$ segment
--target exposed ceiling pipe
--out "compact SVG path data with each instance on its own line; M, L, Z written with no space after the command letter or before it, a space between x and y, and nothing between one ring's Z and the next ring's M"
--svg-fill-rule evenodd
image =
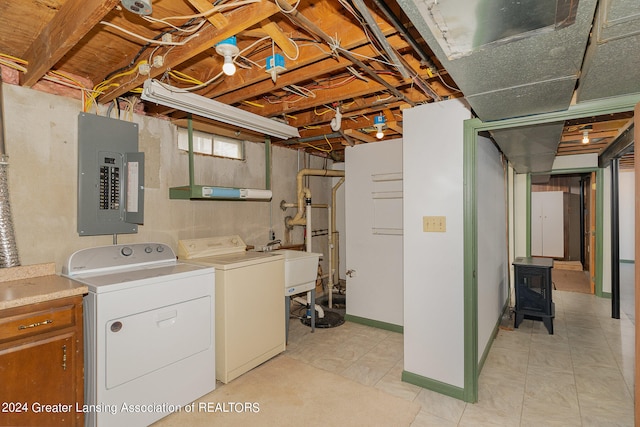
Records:
M328 134L320 135L309 137L290 139L282 142L286 145L292 145L300 143L311 142L322 140L326 138L338 138L342 136L340 132L336 132Z
M319 37L330 46L336 42L319 27L294 8L285 0L275 0L281 9L286 12L289 17L301 26ZM394 87L383 79L371 68L359 60L348 51L340 51L340 54L359 67L374 80L385 87L396 96L413 106L417 104L408 98Z
M384 1L378 0L374 0L375 5L383 11L383 12L392 23L393 26L398 30L413 49L420 57L422 61L428 68L432 75L436 75L438 71L436 66L420 46L417 41L408 31L400 21L400 20Z
M403 77L408 79L409 74L400 60L398 56L387 40L371 13L365 4L363 0L352 0L358 10L364 19L378 41L390 59Z

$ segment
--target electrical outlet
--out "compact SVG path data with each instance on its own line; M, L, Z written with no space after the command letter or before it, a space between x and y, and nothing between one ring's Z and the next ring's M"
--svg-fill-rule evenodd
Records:
M446 216L423 216L423 232L446 232Z

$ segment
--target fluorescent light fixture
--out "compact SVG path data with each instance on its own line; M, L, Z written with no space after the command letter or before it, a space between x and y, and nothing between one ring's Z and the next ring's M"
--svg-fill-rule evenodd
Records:
M152 102L207 118L279 138L286 139L293 137L300 137L298 129L275 120L263 117L199 95L183 91L163 84L155 80L149 79L144 82L143 91L141 96L143 100Z

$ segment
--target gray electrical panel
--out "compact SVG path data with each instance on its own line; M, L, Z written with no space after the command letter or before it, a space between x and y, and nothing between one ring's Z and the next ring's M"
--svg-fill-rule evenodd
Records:
M138 224L143 224L144 214L144 153L138 151L138 124L87 113L80 113L78 120L78 196L77 231L80 236L138 233Z

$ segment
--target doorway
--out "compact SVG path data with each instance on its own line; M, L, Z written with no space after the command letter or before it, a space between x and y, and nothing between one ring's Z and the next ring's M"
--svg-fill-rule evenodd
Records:
M568 174L532 176L531 187L531 255L554 259L554 288L561 290L593 294L595 290L595 272L596 188L594 171Z

